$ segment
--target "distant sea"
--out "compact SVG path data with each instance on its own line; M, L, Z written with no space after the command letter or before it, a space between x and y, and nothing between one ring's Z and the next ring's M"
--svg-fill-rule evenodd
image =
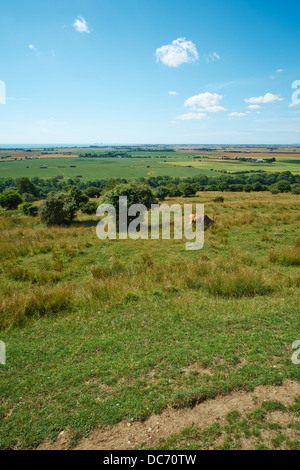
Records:
M91 145L87 144L76 144L78 145L70 144L0 144L0 149L22 149L24 148L28 149L55 148L72 148L76 147L80 148L85 147L91 147ZM93 144L98 147L102 147L104 145L100 144Z

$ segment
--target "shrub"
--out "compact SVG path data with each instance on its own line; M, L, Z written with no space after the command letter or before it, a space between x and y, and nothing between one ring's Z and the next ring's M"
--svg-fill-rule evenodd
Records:
M282 180L278 181L277 185L278 189L282 192L289 192L291 190L291 186L289 181L285 180Z
M169 194L169 192L167 188L163 186L159 186L161 187L158 187L156 193L156 197L160 200L164 200Z
M70 194L72 202L75 206L77 210L78 209L89 201L89 197L82 191L79 188L75 186L74 185L71 189L69 194Z
M70 223L74 219L76 214L77 206L70 195L62 193L58 193L56 194L52 194L43 204L40 209L40 214L42 222L47 226L62 225Z
M90 198L94 198L99 197L101 193L101 189L93 186L89 186L85 191L86 195Z
M272 187L270 190L271 193L274 194L279 194L280 192L280 190L276 187Z
M29 202L25 202L19 206L18 210L24 215L29 215L29 208L33 205Z
M292 193L295 194L299 195L300 193L300 185L298 184L296 184L292 186Z
M23 201L26 202L34 202L36 199L36 197L29 193L23 193L22 196Z
M218 202L223 203L224 201L224 197L220 196L218 196L212 200L214 201L212 202Z
M134 204L143 204L147 209L151 209L151 205L157 202L152 191L150 187L144 184L133 182L125 184L120 184L116 186L111 190L105 193L103 198L102 203L107 204L112 204L116 210L117 222L118 225L119 215L119 197L123 196L127 196L127 204L128 208ZM136 217L128 217L128 223L135 218Z
M98 203L94 201L89 201L81 206L81 209L82 213L90 215L95 214L98 206Z
M187 197L191 197L195 195L197 191L197 188L193 185L189 183L180 183L179 186L178 185L180 191L182 192L183 196Z
M178 197L182 195L182 193L178 187L178 186L174 184L170 184L165 187L167 188L169 197Z
M16 179L16 185L17 191L21 194L26 194L24 193L30 194L37 197L39 192L38 189L32 181L27 177L21 177Z
M0 205L4 208L9 210L16 209L17 209L18 205L22 203L22 199L19 193L14 190L6 189L8 190L4 190L2 194L0 194Z

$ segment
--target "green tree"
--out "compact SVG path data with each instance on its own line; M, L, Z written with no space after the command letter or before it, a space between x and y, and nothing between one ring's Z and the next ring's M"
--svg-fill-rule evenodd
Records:
M17 190L19 193L20 194L28 193L36 197L37 197L39 192L37 187L32 183L28 177L21 177L16 179L16 186Z
M42 205L40 211L41 221L48 227L56 225L61 225L68 224L72 222L76 215L77 208L76 204L72 198L70 194L60 193L50 195Z
M280 191L283 192L289 192L291 189L291 185L289 181L287 180L281 180L277 182L277 186Z
M127 205L128 207L134 204L143 204L147 209L151 209L151 205L157 202L155 197L150 187L144 184L133 182L129 182L131 183L117 185L112 189L104 194L102 201L102 203L111 204L115 207L116 211L117 221L117 225L118 227L119 213L119 196L127 196ZM135 218L133 217L128 217L128 223Z
M156 197L161 201L163 201L169 194L167 187L163 186L161 186L157 188L156 193Z
M82 205L87 203L89 199L89 197L82 191L78 188L78 187L74 186L70 189L70 194L72 201L75 205L78 210L81 206Z
M22 203L22 198L18 192L14 190L6 189L8 190L4 190L2 194L0 194L0 205L4 208L10 210L15 209L19 206L18 205Z
M90 215L95 214L98 206L98 203L94 201L88 201L88 202L82 205L81 207L81 211L82 213Z
M180 183L179 185L179 189L185 197L191 197L195 195L197 191L197 190L192 184L188 183Z
M101 194L101 189L97 187L88 187L85 191L86 195L90 198L96 198L100 196Z

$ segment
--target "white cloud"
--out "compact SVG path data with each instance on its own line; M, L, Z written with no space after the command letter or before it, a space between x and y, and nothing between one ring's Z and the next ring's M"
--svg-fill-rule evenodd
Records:
M169 91L168 94L172 96L173 95L177 95L179 94L175 91Z
M185 107L189 107L193 110L199 110L216 113L217 112L226 111L226 109L218 104L222 100L223 96L216 93L212 93L206 92L201 94L192 96L185 101L184 104Z
M90 30L86 21L82 16L78 16L78 18L74 21L73 26L76 30L77 31L81 33L90 33Z
M206 54L206 58L207 62L211 61L215 61L221 59L220 55L216 52L213 52L211 53L207 55Z
M237 112L231 112L233 113L229 113L228 116L233 117L243 117L247 114L243 113Z
M279 96L281 95L275 95L271 93L267 93L263 96L257 97L253 97L245 99L245 102L248 103L254 103L252 104L261 103L271 103L278 102L283 100L284 99Z
M283 69L277 69L276 73L277 72L278 73L282 73L283 71Z
M30 47L28 48L34 51L38 51L38 49L33 45L31 44L27 47Z
M251 110L261 109L260 108L262 107L260 105L252 104L254 105L250 105L247 107Z
M195 44L191 41L188 41L184 38L178 38L168 45L165 45L157 49L156 50L156 59L158 63L160 61L164 64L170 67L178 67L180 64L197 61L199 57Z
M196 113L190 112L185 114L177 116L177 119L182 120L199 120L204 119L208 116L204 113Z

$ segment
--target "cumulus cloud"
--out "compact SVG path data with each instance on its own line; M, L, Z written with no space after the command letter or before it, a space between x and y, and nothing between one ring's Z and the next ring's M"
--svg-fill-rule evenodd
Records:
M211 53L207 55L206 54L206 58L207 62L211 61L215 61L221 59L220 55L216 52L213 52Z
M173 95L177 95L179 94L175 91L169 91L168 94L172 96Z
M238 112L231 112L233 113L229 113L228 116L233 117L243 117L247 114L239 112Z
M177 67L182 64L196 61L199 57L195 44L191 41L186 40L186 38L178 38L168 45L165 45L157 49L156 50L156 61L159 62L160 61L164 64L170 67Z
M212 93L206 92L201 94L192 96L185 101L184 104L185 107L189 107L193 110L204 111L215 113L217 112L226 111L226 109L218 104L222 100L223 96L216 93Z
M271 93L267 93L263 96L247 98L245 100L246 103L251 103L255 104L260 103L266 104L264 103L271 103L278 102L283 100L284 99L279 96L281 95L275 95Z
M251 110L256 110L261 108L261 106L257 104L252 104L254 105L250 105L247 107Z
M81 33L90 33L90 30L86 21L82 16L78 16L78 18L74 21L73 26L75 29L77 31Z
M196 112L198 113L192 112L190 112L185 114L177 116L177 119L182 120L199 120L204 119L208 116L204 113L202 113Z

